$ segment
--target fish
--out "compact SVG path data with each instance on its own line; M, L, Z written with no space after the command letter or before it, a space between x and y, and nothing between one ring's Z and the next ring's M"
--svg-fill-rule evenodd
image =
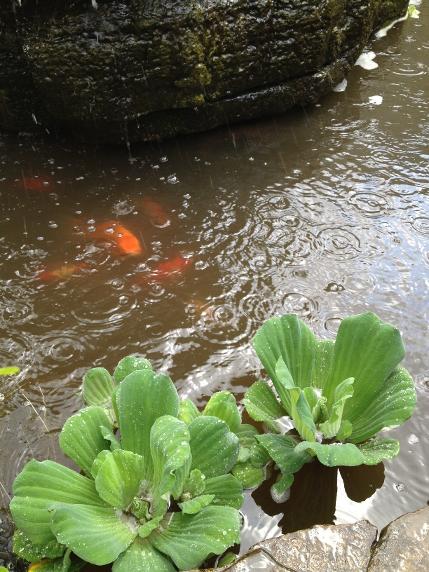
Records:
M181 255L177 255L169 259L158 263L151 275L156 278L163 279L169 278L183 273L188 267L192 265L192 258L185 258Z
M47 192L52 191L53 182L50 178L46 177L22 177L22 184L25 190L41 192Z
M82 262L77 263L65 264L51 268L48 267L41 271L37 274L37 278L44 282L53 282L66 280L78 274L84 270L88 268L88 265Z
M141 207L144 214L149 218L151 223L155 226L162 228L164 228L170 225L171 221L164 207L157 201L149 197L144 197L141 202Z
M136 283L144 285L155 282L162 282L168 280L172 280L181 276L185 271L188 268L193 264L192 258L186 258L180 255L177 255L169 259L158 263L150 273L142 275L138 275L134 277Z
M95 226L95 230L92 236L97 240L111 243L121 254L134 256L142 254L143 250L143 247L141 242L134 233L124 226L115 221L110 220Z

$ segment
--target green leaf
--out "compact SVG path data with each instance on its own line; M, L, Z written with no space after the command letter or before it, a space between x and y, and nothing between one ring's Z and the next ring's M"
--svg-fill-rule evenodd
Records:
M280 403L271 388L264 381L257 381L248 389L243 400L246 410L250 417L256 421L267 423L271 427L276 419L286 415L286 411Z
M14 497L10 504L10 509L17 528L21 529L34 544L47 544L55 539L51 529L51 517L48 510L55 502L68 503L83 503L93 506L105 506L104 502L99 498L92 480L53 461L40 461L31 460L16 478L13 487Z
M90 406L80 411L68 419L65 423L59 437L59 443L63 452L88 474L91 474L91 470L94 460L101 451L110 448L110 443L103 437L103 426L106 430L111 431L112 427L111 421L103 408L96 406Z
M105 427L106 426L101 426L101 432L103 436L104 439L110 443L110 450L113 451L117 449L120 449L120 444L116 437L115 436L112 430Z
M236 432L241 423L241 415L238 409L235 398L230 391L220 391L211 396L203 411L203 415L217 417L225 422L229 427L232 432Z
M198 409L192 401L188 399L183 399L185 400L181 400L179 410L179 419L186 423L188 425L197 417L201 415Z
M152 370L144 369L129 374L120 384L115 397L122 447L135 453L142 455L145 460L145 479L150 480L153 469L150 451L150 432L155 420L164 415L171 415L177 418L179 406L179 400L177 392L170 378L161 374L157 375Z
M280 317L275 317L266 321L258 331L253 340L253 346L265 369L272 380L278 393L282 398L282 391L284 385L276 372L276 368L279 358L282 358L296 387L304 388L312 385L317 351L317 340L312 331L295 315L291 314ZM282 404L287 407L287 403Z
M239 441L236 435L230 431L226 423L216 417L202 416L196 419L189 425L191 453L192 455L192 468L200 470L208 478L217 476L228 473L237 461L239 452Z
M20 558L29 562L36 562L42 559L48 558L49 559L53 559L61 557L64 553L66 547L58 543L56 539L44 544L34 544L22 530L17 529L13 536L13 553Z
M135 496L137 496L144 473L144 460L142 456L125 450L118 449L105 456L105 457L99 468L95 480L95 484L97 491L102 499L113 507L125 509L130 505Z
M102 464L106 458L110 455L111 451L106 449L99 453L95 459L91 469L91 476L95 479Z
M385 428L398 426L405 422L412 414L416 404L416 393L412 377L404 368L397 368L385 382L381 389L368 405L362 415L353 422L353 431L349 439L355 443L363 442Z
M206 478L204 474L198 469L193 469L185 481L181 495L181 500L188 500L196 496L200 495L204 492L206 484Z
M211 494L205 494L191 499L178 504L184 514L196 514L202 510L202 509L211 504L215 497L215 495Z
M191 452L189 443L190 439L190 433L186 424L173 416L166 415L157 419L152 427L150 435L150 446L154 470L152 480L153 491L156 496L161 496L168 492L171 493L175 483L175 471L183 467L190 457Z
M401 446L397 440L389 439L377 439L372 439L361 444L357 445L364 457L364 464L369 465L375 465L386 459L391 459L398 455Z
M356 445L349 443L341 444L343 443L324 444L304 441L295 447L296 453L313 453L323 465L330 467L343 466L356 466L364 464L364 456L360 449Z
M10 366L6 367L0 368L0 376L16 375L17 374L20 372L20 368L15 366Z
M239 480L230 474L226 474L217 477L213 477L206 480L204 493L211 494L215 497L212 503L214 505L230 506L237 509L241 508L244 499L242 486Z
M89 563L101 566L115 561L118 556L127 549L137 534L137 527L135 521L132 517L126 518L110 507L106 508L79 504L71 505L63 505L59 504L54 506L52 514L52 528L59 542L66 545L78 556Z
M121 359L115 369L113 374L114 380L118 383L122 382L128 375L134 372L142 370L152 370L152 366L149 360L141 356L137 355L130 355Z
M289 473L284 473L286 474L281 474L277 481L272 485L271 490L271 494L274 501L278 503L281 503L285 501L285 495L288 490L292 485L294 481L294 475Z
M275 368L275 373L277 378L281 383L282 388L287 389L292 389L296 387L295 383L289 370L289 369L281 356L278 358Z
M311 456L305 450L297 451L297 441L293 438L287 435L264 434L266 435L259 435L257 439L261 446L263 446L283 474L292 474L300 470L304 464L311 460Z
M161 515L150 520L139 526L138 530L138 534L140 538L145 538L149 536L155 529L159 527L160 523L165 515Z
M335 390L334 397L334 402L331 408L330 415L328 419L325 422L321 423L319 427L326 439L330 439L336 436L340 429L342 421L344 407L347 400L353 396L354 390L354 378L348 378L338 385Z
M303 392L300 388L295 388L287 390L289 396L289 406L292 418L296 429L301 437L306 440L311 441L315 440L316 428L311 410Z
M250 460L244 462L240 462L235 465L232 471L232 473L241 483L244 489L249 489L258 487L265 479L265 470L260 467L254 467Z
M340 427L337 433L337 440L340 441L344 441L348 439L351 435L353 430L353 426L349 420L342 420Z
M324 389L324 394L328 400L328 407L335 401L335 388L345 379L354 377L354 394L352 399L345 404L343 416L353 424L361 417L366 417L366 411L381 390L386 380L392 373L404 356L404 349L399 330L389 324L382 322L374 313L366 313L346 318L341 322L335 342L334 356L331 373Z
M247 424L241 424L235 432L239 439L240 446L246 448L250 449L256 442L255 436L259 434L257 429L253 425Z
M112 572L175 572L176 569L170 560L161 554L145 539L137 538L124 553L122 553L114 563L112 568Z
M150 538L151 544L161 552L168 555L180 570L189 570L197 567L211 554L220 555L229 547L239 542L241 520L239 512L231 507L219 506L207 506L194 516L180 513L173 513L169 520L164 521L163 528L153 532Z
M117 384L106 369L101 367L95 367L86 372L83 381L83 399L87 405L102 406L110 406L111 398Z

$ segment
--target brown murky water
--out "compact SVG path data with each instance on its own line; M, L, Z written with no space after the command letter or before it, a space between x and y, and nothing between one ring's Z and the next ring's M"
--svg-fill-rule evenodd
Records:
M31 456L61 458L56 438L64 420L82 404L78 392L84 370L96 364L111 368L127 353L141 352L174 378L182 395L202 401L213 391L232 387L239 395L258 376L259 366L249 341L263 321L275 313L297 312L322 336L333 336L342 316L370 309L401 328L408 351L405 364L415 377L420 397L413 420L391 434L401 439L402 451L398 459L375 468L358 468L339 473L314 465L306 467L297 479L287 503L275 506L264 487L246 499L243 550L259 539L321 522L350 522L365 517L380 527L401 514L424 506L429 501L429 375L427 359L429 211L428 207L429 5L424 3L420 20L410 20L390 31L387 37L373 44L379 68L369 71L356 66L350 75L345 93L333 93L317 106L278 118L148 147L95 150L37 141L28 136L0 140L0 182L1 206L0 365L17 364L23 369L18 377L0 380L1 485L2 507L7 505L14 476ZM129 228L144 244L142 255L126 257L96 241L97 225L112 219ZM182 272L168 276L166 269L155 279L153 273L159 262L185 256L191 263L175 259ZM65 264L77 266L75 276L56 281L42 270L54 271ZM161 206L148 208L148 197Z

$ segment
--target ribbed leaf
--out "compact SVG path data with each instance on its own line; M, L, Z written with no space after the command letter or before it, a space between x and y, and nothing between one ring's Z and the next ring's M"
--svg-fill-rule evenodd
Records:
M145 370L152 370L152 367L150 361L143 357L138 355L131 355L127 356L120 360L114 371L113 377L116 383L120 383L130 374L136 371Z
M416 393L412 377L404 368L397 368L385 382L381 389L373 399L367 406L363 414L353 422L353 431L350 437L350 441L357 443L363 442L374 435L382 429L401 425L404 422L412 415L416 402Z
M298 451L296 447L298 442L293 438L287 435L264 434L257 437L258 442L262 445L283 474L291 474L296 472L307 462L311 460L311 456L304 450Z
M179 503L179 507L184 514L196 514L202 510L202 509L211 504L215 497L215 495L211 494L203 494L205 495L198 496L190 500Z
M179 419L189 425L195 418L201 415L200 411L198 409L192 401L188 399L183 399L185 400L181 400L179 410Z
M15 532L13 536L13 553L23 560L30 562L36 562L42 559L53 559L61 557L63 555L66 548L55 540L45 544L34 544L23 531L18 529Z
M354 378L348 378L337 386L334 393L334 401L331 408L330 416L325 422L321 423L319 427L326 439L330 439L336 436L340 429L342 421L344 407L347 400L353 396L354 388Z
M294 481L294 475L289 473L281 474L280 475L277 481L272 485L271 490L271 494L274 501L278 503L281 503L286 501L285 495L292 485Z
M144 473L144 461L143 457L129 451L118 449L106 455L99 468L95 480L95 485L98 493L105 502L116 508L127 508L139 491L140 486Z
M154 468L152 480L153 491L156 496L162 496L167 492L171 493L175 482L175 471L183 467L190 457L191 452L189 443L190 439L190 433L186 424L173 416L166 415L157 419L152 427L150 435L150 444L153 467Z
M94 506L105 506L104 502L99 498L93 481L53 461L45 461L41 462L33 460L26 465L21 473L16 477L13 487L14 497L9 505L16 526L23 531L34 544L47 544L55 539L50 526L51 517L48 510L55 502L68 503L83 503Z
M275 420L287 414L286 411L278 400L271 388L264 381L257 381L248 389L243 400L246 410L250 417L256 421L263 422L272 425Z
M180 570L189 570L197 567L206 559L209 554L221 554L229 547L239 542L241 520L239 512L231 507L217 506L208 506L195 515L188 515L180 513L173 513L169 521L163 523L163 529L156 530L150 537L151 544L161 552L168 555Z
M211 504L216 505L230 506L237 509L241 508L244 499L242 486L239 480L230 474L228 474L210 478L206 480L204 492L207 494L211 494L215 496Z
M130 374L123 380L118 389L115 397L122 447L135 453L142 455L145 460L145 478L150 480L153 470L150 451L150 433L152 426L156 420L163 415L171 415L177 418L179 406L179 400L177 392L170 378L161 374L157 375L152 370L144 369Z
M400 445L397 440L389 439L372 439L361 444L357 445L364 457L364 464L369 465L375 465L386 459L392 459L399 453Z
M404 357L404 349L399 330L389 324L382 322L374 313L366 313L346 318L342 321L336 338L332 371L324 389L324 394L328 400L328 406L333 405L335 389L343 380L351 377L355 378L353 399L348 400L345 405L343 415L345 419L349 419L353 425L360 416L366 416L366 411L382 388L386 380Z
M91 474L91 470L94 460L101 451L105 449L110 449L110 442L103 437L103 428L111 432L112 428L112 424L104 409L98 406L90 406L80 411L68 419L65 423L59 437L59 444L64 453L88 474Z
M232 473L241 483L244 489L250 489L258 487L265 479L265 472L264 468L259 467L255 467L249 460L244 462L239 462L233 467Z
M356 445L349 443L340 443L326 444L304 441L295 447L295 453L313 453L323 465L330 467L343 466L357 466L365 463L365 459L364 455Z
M193 497L201 495L205 490L206 482L206 478L204 474L198 469L193 469L188 476L184 483L183 489L181 493L181 500L188 500Z
M129 547L114 563L112 568L112 572L175 572L175 567L169 559L158 552L147 540L143 539L137 538Z
M83 381L83 399L87 405L104 406L110 406L112 394L117 384L108 371L104 368L100 367L95 367L86 372Z
M138 530L138 534L140 538L145 538L149 536L156 528L158 528L164 516L164 513L163 515L153 518L140 526L139 526Z
M291 415L296 429L301 437L306 440L311 441L315 440L316 429L311 410L303 392L300 388L293 388L285 391L289 394L289 406Z
M54 508L52 515L52 528L59 542L66 545L78 556L89 563L101 566L113 562L121 553L125 551L137 535L137 527L131 518L127 520L111 507L105 508L80 504L70 505L63 505L57 504Z
M220 391L211 396L203 411L203 415L217 417L225 422L229 427L232 432L236 432L240 426L241 420L241 415L238 409L235 398L230 391Z
M215 417L201 416L196 419L189 425L189 429L191 438L190 442L192 457L192 468L201 470L207 478L213 477L228 473L237 461L239 452L239 441L237 436L231 432L225 422Z
M276 373L277 362L281 356L287 367L296 386L303 388L311 385L313 380L317 349L317 340L311 330L295 315L290 314L282 317L275 317L266 321L259 329L253 340L253 346L265 369L272 380L276 389L281 397L282 385Z

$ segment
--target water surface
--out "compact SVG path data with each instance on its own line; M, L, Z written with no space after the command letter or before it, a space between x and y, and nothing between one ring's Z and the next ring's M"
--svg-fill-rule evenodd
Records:
M278 506L270 500L267 485L246 499L243 549L265 537L319 523L344 523L366 518L380 527L403 513L422 507L429 501L429 375L427 353L429 239L428 184L429 42L427 32L429 8L426 2L420 19L407 21L373 44L378 69L353 68L344 93L334 93L315 106L276 118L156 145L114 149L88 149L26 136L0 139L0 182L1 204L0 365L15 364L23 368L20 376L0 381L1 489L2 506L7 506L14 476L31 457L63 459L56 442L64 420L81 406L79 389L84 371L97 364L111 369L126 354L139 352L151 359L156 368L170 373L181 394L203 403L213 391L230 387L240 396L261 371L249 340L267 317L295 311L322 337L334 337L341 317L371 309L401 329L407 349L405 364L416 378L419 408L411 421L389 434L401 439L401 456L383 467L350 469L341 473L311 464L299 475L288 502ZM142 255L125 257L95 239L93 228L114 219L134 233L143 245ZM180 256L190 261L179 274L154 280L152 274L158 263ZM78 265L76 275L63 280L46 281L40 272L56 270L64 265ZM160 204L168 220L147 215L147 197Z

